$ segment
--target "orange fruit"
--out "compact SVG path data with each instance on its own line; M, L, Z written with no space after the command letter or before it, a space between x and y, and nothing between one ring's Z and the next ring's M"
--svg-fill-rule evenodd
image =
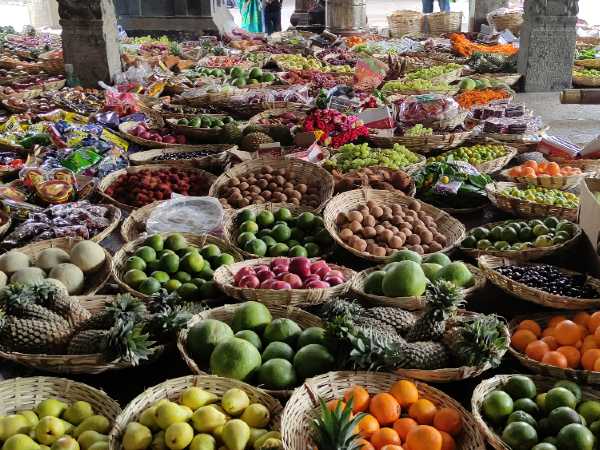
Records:
M406 408L417 401L419 397L418 391L416 386L414 383L407 380L400 380L393 385L389 391L392 395L398 401L402 408Z
M401 441L405 443L408 433L419 425L414 419L410 418L401 418L394 422L393 427L400 437Z
M600 339L600 327L596 328L596 329L592 335L593 336L597 339L598 342Z
M542 174L546 173L547 165L547 163L543 162L538 164L537 173Z
M449 408L440 408L436 413L433 420L433 426L440 431L448 432L451 435L456 435L461 431L462 427L462 419L459 413L455 409Z
M552 176L556 176L560 174L560 167L557 163L553 162L551 162L547 165L546 172L547 174Z
M401 411L401 407L397 400L389 393L378 393L371 399L369 407L369 412L379 421L380 425L384 426L393 424L400 416Z
M431 425L437 410L436 406L430 401L426 399L421 399L411 405L408 412L409 416L415 420L421 425Z
M368 391L361 386L356 385L351 388L345 392L344 399L345 402L349 402L352 398L352 409L354 413L366 411L368 407L370 398Z
M384 427L379 430L372 435L370 441L376 450L379 450L386 445L392 444L399 445L401 444L401 442L397 432L391 428Z
M527 319L529 320L524 320L520 322L517 328L518 329L526 329L532 331L536 336L537 337L541 336L542 330L540 326L537 322Z
M600 311L596 311L591 315L587 325L588 330L590 333L594 333L596 329L600 326Z
M394 444L389 444L382 447L381 446L381 450L404 450L402 446Z
M511 177L518 177L522 175L522 167L518 166L515 167L509 170L509 172L508 172Z
M537 176L536 172L534 169L527 167L525 169L524 167L521 171L522 176L529 178L536 178Z
M456 448L456 444L453 437L449 434L443 431L439 431L442 437L442 450L455 450Z
M555 336L557 340L560 345L573 345L582 338L582 331L579 326L574 322L570 320L565 320L558 323L555 328L556 332Z
M581 348L583 344L583 340L579 340L574 346L575 348L579 349Z
M347 407L346 403L341 400L331 400L326 403L327 409L334 412L337 407L338 403L341 403L341 410L343 410Z
M550 350L555 350L557 349L559 345L555 337L553 336L546 336L541 339L541 340L547 344Z
M565 368L567 367L567 360L565 356L557 351L551 351L546 353L542 359L542 363L558 367Z
M406 450L442 450L442 436L438 430L430 426L424 425L420 425L409 433L405 444Z
M537 170L538 166L537 162L534 160L527 160L520 166L523 167L527 167Z
M572 346L560 346L556 351L562 354L566 357L568 367L574 369L579 367L580 360L581 356L580 351L576 348Z
M600 371L600 358L598 359L594 362L593 371Z
M590 318L591 317L589 313L585 312L578 312L573 318L572 320L579 325L585 326L586 327L589 322Z
M550 347L544 341L540 340L536 340L528 344L525 350L525 354L530 358L536 361L541 361L543 357L546 353L550 351Z
M357 443L359 447L360 450L375 450L375 448L368 440L364 439L359 439Z
M551 318L547 325L547 328L554 328L558 323L564 321L562 320L567 320L567 317L563 315L556 315Z
M375 417L367 413L358 423L358 431L360 436L368 438L374 433L380 429L379 423Z
M537 340L536 335L531 331L526 329L522 329L516 331L512 336L511 341L511 345L516 349L523 352L529 343Z
M553 327L549 328L547 328L543 330L542 335L544 337L548 336L552 336L555 337L555 333L556 329Z
M581 359L581 363L582 367L586 370L593 370L594 364L599 357L600 359L600 349L593 348L588 350L584 352Z

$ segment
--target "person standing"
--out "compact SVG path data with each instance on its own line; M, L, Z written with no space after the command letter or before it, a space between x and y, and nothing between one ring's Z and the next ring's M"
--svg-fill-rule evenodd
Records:
M239 0L240 10L242 21L242 28L248 32L257 33L263 32L262 5L260 0Z
M423 8L423 13L432 13L434 9L434 0L422 0ZM438 0L439 7L441 12L449 12L450 10L450 0Z
M265 18L265 32L270 35L275 32L281 31L281 20L282 0L265 0L264 12Z

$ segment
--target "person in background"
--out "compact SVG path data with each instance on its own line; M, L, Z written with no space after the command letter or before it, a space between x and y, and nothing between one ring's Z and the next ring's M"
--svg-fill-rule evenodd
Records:
M422 0L423 6L423 12L426 13L432 13L434 9L434 0ZM450 10L450 0L438 0L439 7L441 12L449 12Z
M269 35L275 32L281 31L281 20L282 0L264 0L265 31Z
M263 32L263 28L262 7L261 0L239 0L240 9L242 20L242 28L248 32L257 33Z

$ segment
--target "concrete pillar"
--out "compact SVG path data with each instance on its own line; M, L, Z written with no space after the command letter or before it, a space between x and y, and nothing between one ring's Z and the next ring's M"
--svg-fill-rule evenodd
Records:
M576 26L578 10L578 0L526 0L525 7L524 23L521 29L518 70L524 77L525 83L524 88L526 92L560 91L571 86L572 76L572 68L575 51L576 35Z
M121 69L116 17L112 0L88 0L84 2L77 0L59 0L59 7L60 23L63 29L62 38L65 64L72 64L76 76L84 87L96 87L98 81L110 82Z
M290 23L294 26L305 25L309 25L309 19L308 10L313 3L311 0L295 0L295 9L290 19Z
M491 12L499 8L508 7L510 0L469 0L470 14L469 31L479 32L482 24L487 24L487 15Z

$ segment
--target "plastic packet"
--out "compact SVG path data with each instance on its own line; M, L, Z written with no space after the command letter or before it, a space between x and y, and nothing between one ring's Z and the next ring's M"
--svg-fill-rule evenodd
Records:
M70 154L67 158L62 161L62 165L66 168L76 173L79 173L87 168L92 166L99 162L103 158L95 151L94 147L83 147L76 150Z
M105 110L115 112L120 116L124 116L138 112L140 110L137 98L134 94L127 92L121 93L111 89L105 92Z
M418 124L426 125L443 120L449 120L457 116L460 111L460 105L451 97L438 94L425 94L423 95L409 96L397 105L397 109L396 120L404 125L412 126Z
M146 227L147 233L152 234L162 232L186 232L198 234L212 234L221 235L224 213L221 203L215 198L211 197L199 197L177 196L174 195L173 199L165 201L152 211L147 221Z
M377 88L383 81L389 68L386 64L374 58L364 58L357 61L355 68L355 72L354 79L355 83L354 87L356 90L371 91Z

